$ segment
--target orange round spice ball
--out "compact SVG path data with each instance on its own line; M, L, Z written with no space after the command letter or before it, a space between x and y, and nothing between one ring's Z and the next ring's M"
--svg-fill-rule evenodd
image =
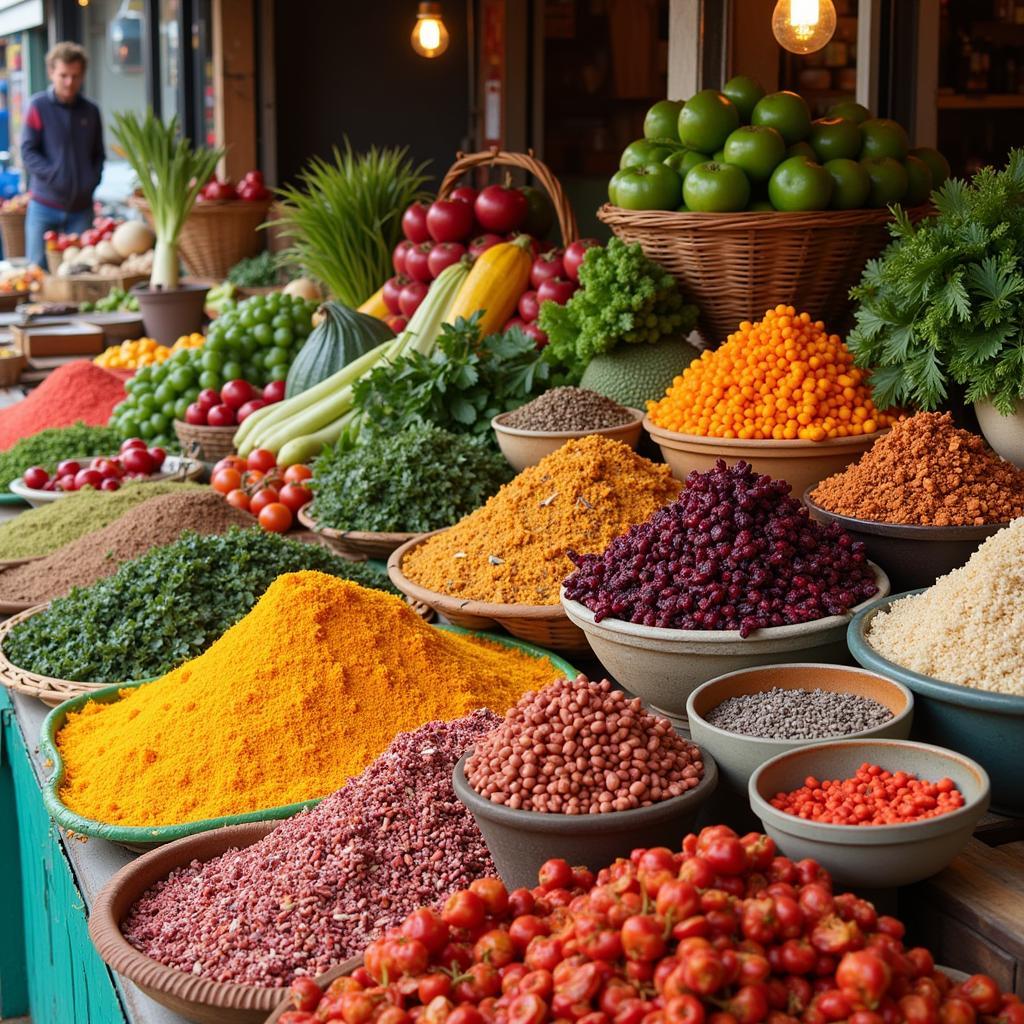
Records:
M829 335L821 321L812 321L808 313L797 314L793 307L778 305L756 323L743 322L718 350L704 352L681 375L676 377L663 398L647 405L652 422L663 429L700 436L764 440L800 439L814 441L873 433L897 419L875 409L864 371L853 366L853 357L838 335Z

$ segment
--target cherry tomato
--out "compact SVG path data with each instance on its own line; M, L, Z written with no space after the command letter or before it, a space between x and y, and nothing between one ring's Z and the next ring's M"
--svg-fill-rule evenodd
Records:
M146 441L138 437L134 437L125 440L121 443L119 451L122 453L133 448L147 449Z
M238 509L247 512L251 512L250 501L250 495L243 489L237 488L227 492L226 499L229 504Z
M567 888L573 883L572 869L568 862L559 858L553 858L542 864L538 872L538 882L542 889L549 891L562 888Z
M310 1011L315 1010L323 994L319 986L310 976L298 976L292 983L290 987L290 996L294 1009L300 1011Z
M286 484L279 492L279 500L288 507L295 514L313 499L313 495L309 488L296 484Z
M42 467L38 466L34 466L27 469L23 476L23 481L26 487L37 489L43 489L50 479L49 473Z
M423 943L431 954L439 953L445 946L449 940L449 930L448 926L435 911L428 908L420 908L409 914L401 926L401 933L411 938L417 939ZM423 1003L428 1003L430 999L422 999Z
M484 933L477 941L473 949L474 960L488 963L495 967L500 968L512 963L516 959L517 949L508 931L501 929L493 929Z
M312 477L312 470L307 466L303 464L295 464L286 468L283 479L285 483L299 483Z
M1002 1003L1000 991L996 982L989 976L982 974L975 974L960 984L955 994L969 1003L979 1014L995 1014L1000 1008Z
M246 465L249 470L259 470L265 473L276 466L276 457L274 453L265 449L254 449L246 459Z
M211 480L211 485L214 490L226 496L230 491L240 488L242 481L240 473L235 468L225 467L225 468L215 471Z
M836 970L836 985L851 1001L859 1003L872 1010L877 1008L887 990L892 979L892 972L887 962L870 950L845 953Z
M278 533L285 533L292 525L293 519L291 511L288 507L278 502L272 502L263 507L258 514L258 520L261 527L269 532Z
M119 490L121 485L120 480L114 477L108 477L110 478L103 479L100 485L100 490L111 492Z
M247 470L246 460L237 455L229 455L217 462L213 468L214 475L220 470L226 468L237 469L241 474Z
M483 899L478 895L468 890L459 890L453 894L446 900L441 913L442 920L451 927L469 929L479 928L484 922L487 908Z
M664 954L666 947L664 922L653 916L647 915L633 915L623 923L621 931L622 947L628 960L655 961Z
M275 489L268 487L262 487L252 495L250 502L250 510L252 514L258 516L264 508L273 503L278 503L278 495Z

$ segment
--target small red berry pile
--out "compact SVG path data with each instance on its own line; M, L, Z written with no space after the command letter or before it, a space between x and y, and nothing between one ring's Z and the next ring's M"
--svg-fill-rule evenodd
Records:
M958 809L964 805L964 798L951 779L943 778L935 782L918 779L914 774L902 771L892 772L865 762L850 779L820 781L813 777L806 778L803 786L788 793L779 793L769 803L778 810L809 820L825 823L847 825L884 825L905 823L936 817Z
M680 853L663 848L636 851L595 875L557 859L541 866L538 887L508 892L497 878L480 879L449 897L440 913L421 907L367 948L362 966L323 989L310 977L298 977L291 986L292 1008L279 1018L281 1024L307 1024L335 1020L353 1024L785 1024L1024 1024L1024 1003L982 974L957 985L937 970L927 949L903 947L904 925L850 893L833 894L830 876L812 860L793 862L779 855L771 838L754 832L740 838L726 826L713 826L685 839Z

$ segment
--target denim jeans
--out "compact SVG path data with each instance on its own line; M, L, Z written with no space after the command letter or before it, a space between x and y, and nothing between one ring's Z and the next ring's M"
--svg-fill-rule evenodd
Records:
M44 233L49 230L67 233L81 233L92 226L93 214L91 209L75 212L68 212L50 207L30 199L27 210L25 227L26 245L26 255L30 263L34 263L45 270L47 266Z

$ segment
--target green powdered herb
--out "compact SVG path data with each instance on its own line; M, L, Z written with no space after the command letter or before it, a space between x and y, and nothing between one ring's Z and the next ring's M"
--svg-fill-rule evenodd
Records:
M18 441L10 448L0 453L0 490L6 491L10 483L22 475L27 468L38 465L42 466L52 473L57 463L65 459L109 455L117 452L123 438L121 432L115 428L107 426L90 426L80 421L70 426L47 429Z
M299 542L259 530L234 528L222 535L183 534L180 540L123 564L116 574L87 587L77 588L13 630L4 642L4 653L19 667L55 678L108 683L157 677L200 653L251 610L268 586L281 574L305 570L316 570L396 594L383 571L372 565L345 561L319 545Z
M46 555L90 532L105 527L131 508L151 498L165 494L178 493L184 489L203 491L207 489L196 484L176 482L140 483L127 483L116 492L96 491L89 488L70 494L44 506L23 512L14 519L0 526L0 559L28 558Z
M486 439L454 434L433 426L420 424L393 435L370 435L367 440L349 451L328 448L313 462L315 500L310 512L320 525L336 529L378 532L425 532L449 526L481 505L514 475L504 457L491 450Z

